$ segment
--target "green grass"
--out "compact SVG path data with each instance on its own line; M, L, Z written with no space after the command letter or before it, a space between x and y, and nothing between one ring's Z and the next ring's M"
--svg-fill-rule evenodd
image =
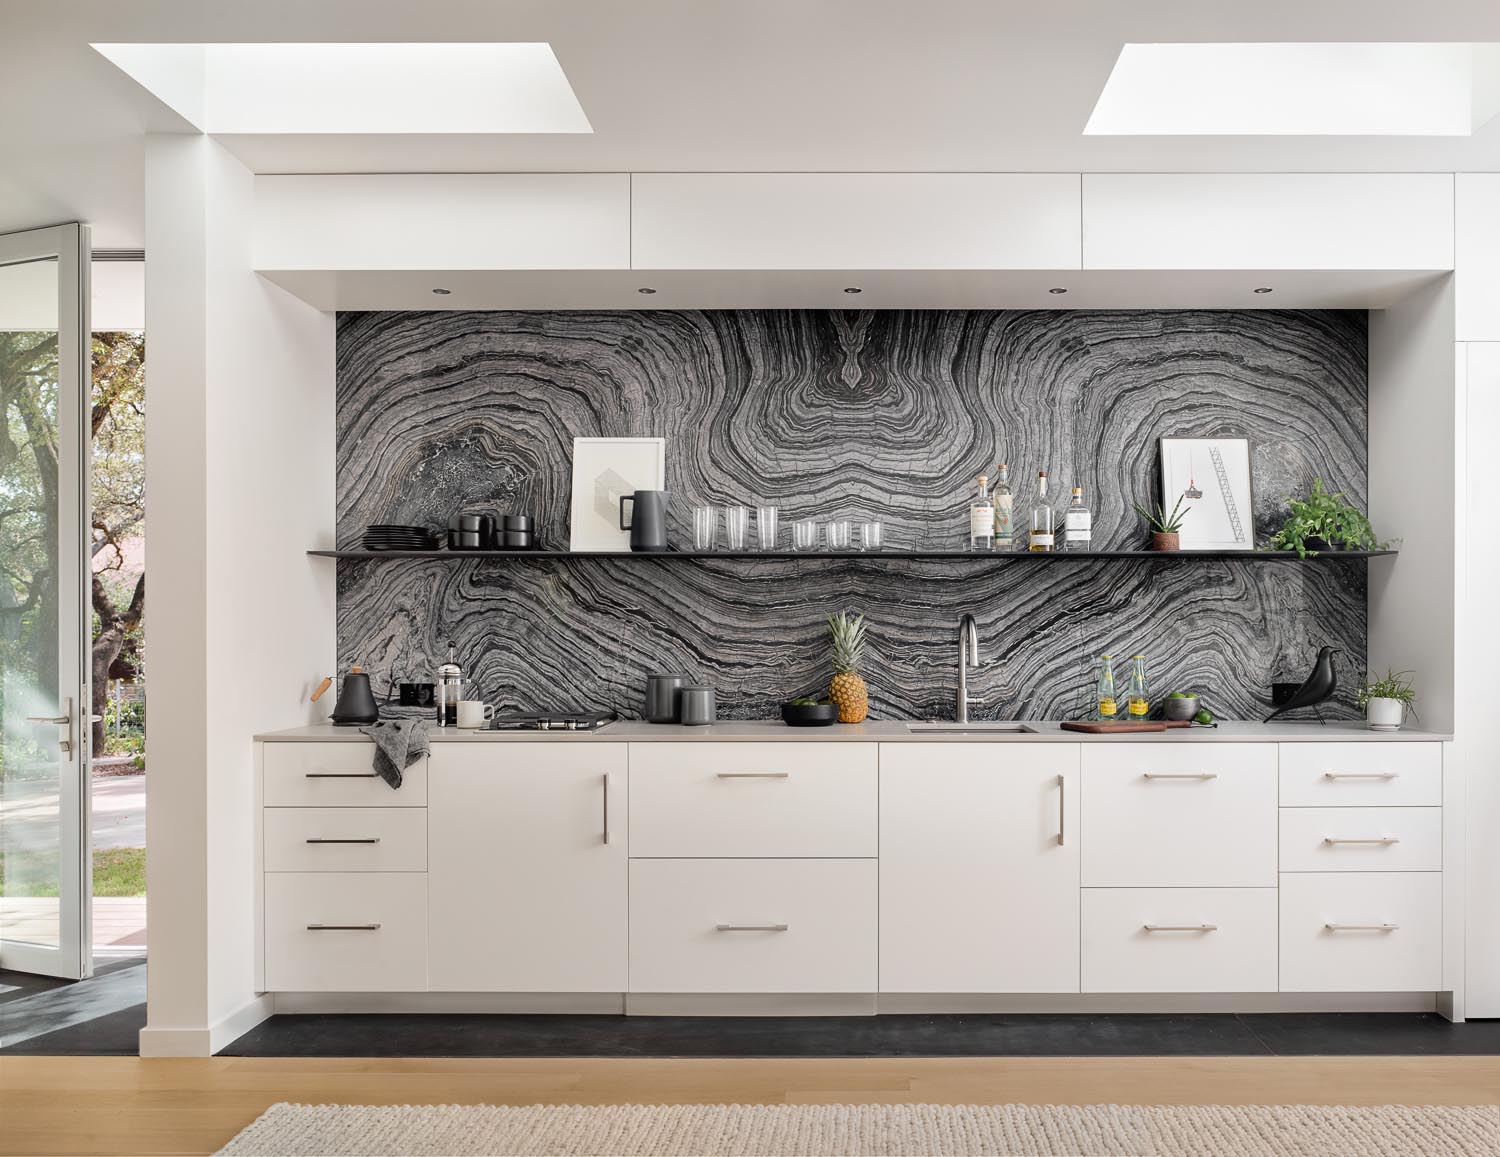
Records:
M95 851L93 857L93 892L94 896L115 897L145 896L146 892L145 863L145 848L115 848ZM54 897L58 895L55 858L38 853L11 854L8 864L4 853L0 853L0 896Z

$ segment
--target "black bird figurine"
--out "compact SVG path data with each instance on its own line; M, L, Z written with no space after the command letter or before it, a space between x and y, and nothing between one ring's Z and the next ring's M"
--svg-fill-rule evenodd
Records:
M1320 722L1324 722L1321 712L1317 710L1317 706L1330 698L1336 692L1337 680L1334 657L1341 649L1323 645L1319 650L1317 659L1312 670L1306 679L1290 697L1267 716L1265 721L1269 722L1286 712L1303 707L1314 707Z

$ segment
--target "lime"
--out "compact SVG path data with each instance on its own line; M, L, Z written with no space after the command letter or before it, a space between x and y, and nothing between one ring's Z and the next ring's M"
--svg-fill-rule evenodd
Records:
M1181 699L1190 697L1186 693L1179 691L1172 691L1167 697L1171 699Z
M1202 709L1194 717L1195 722L1204 725L1208 725L1214 723L1214 718L1211 712L1206 709Z

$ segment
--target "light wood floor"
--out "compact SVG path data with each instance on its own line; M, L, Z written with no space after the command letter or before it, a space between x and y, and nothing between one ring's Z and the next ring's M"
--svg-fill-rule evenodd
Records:
M143 1060L135 1058L0 1057L0 1154L209 1154L274 1102L403 1103L542 1103L791 1102L1103 1103L1184 1104L1201 1103L1500 1104L1500 1058L1414 1057L1392 1058L985 1058L710 1060L618 1059L271 1059Z

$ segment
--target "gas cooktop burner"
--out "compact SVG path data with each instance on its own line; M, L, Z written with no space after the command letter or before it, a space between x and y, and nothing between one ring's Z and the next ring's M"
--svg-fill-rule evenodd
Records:
M597 730L618 718L614 712L543 712L534 714L518 714L498 715L493 718L491 728L497 730L578 731L587 732Z

